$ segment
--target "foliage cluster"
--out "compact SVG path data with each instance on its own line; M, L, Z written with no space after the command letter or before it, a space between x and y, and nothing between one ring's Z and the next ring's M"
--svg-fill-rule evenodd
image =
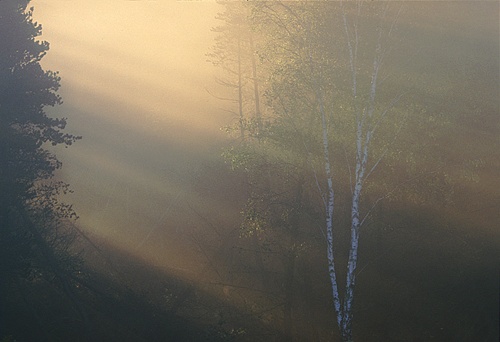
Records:
M258 61L259 96L264 99L265 106L260 117L251 109L240 113L240 120L233 130L236 141L224 154L224 158L244 175L248 186L248 202L242 214L241 236L247 238L246 247L255 251L254 271L272 280L263 283L280 283L283 294L279 296L282 307L280 326L286 339L291 340L293 333L292 307L298 304L298 289L303 270L299 265L307 260L307 254L316 256L329 239L322 220L328 218L328 179L333 179L335 213L332 224L335 228L332 240L338 264L351 263L353 240L349 228L359 222L368 244L378 241L390 226L389 242L395 226L403 232L416 224L401 225L401 215L410 217L414 209L447 212L463 198L465 188L479 181L479 175L488 163L470 153L462 154L452 148L458 144L458 139L469 139L462 126L464 117L475 117L463 109L471 106L470 99L462 101L458 93L450 92L451 76L422 65L434 57L421 55L422 47L436 42L413 24L411 9L401 4L356 2L344 3L318 3L258 2L239 6L247 13L248 30L254 36L255 46L253 53ZM361 248L362 258L387 254L368 246ZM349 269L337 269L341 280L349 277ZM257 97L253 95L239 100L246 103L255 101ZM331 160L330 170L325 170L325 154ZM306 254L298 252L297 246L308 246ZM490 100L485 100L480 107L489 108ZM486 94L477 94L474 98L475 103ZM307 288L325 289L317 283ZM456 101L464 102L461 109L456 108ZM342 333L350 327L339 324ZM342 339L352 340L349 331ZM224 45L225 50L235 52L231 46ZM356 301L358 310L364 305ZM325 143L331 148L325 152ZM353 273L365 271L365 267Z
M75 275L79 266L78 258L69 250L75 235L71 222L77 217L71 205L61 202L61 195L71 191L66 183L55 179L55 172L62 166L54 154L47 148L51 145L70 145L80 138L64 132L67 120L48 116L44 107L61 104L62 100L57 93L60 83L58 73L44 70L39 63L49 48L49 43L36 39L41 33L41 25L33 21L33 8L28 8L29 1L21 0L0 1L0 336L8 335L9 328L16 325L17 318L12 309L14 303L10 300L19 296L25 299L29 286L38 282L47 282L54 285L62 293L74 299L71 277Z

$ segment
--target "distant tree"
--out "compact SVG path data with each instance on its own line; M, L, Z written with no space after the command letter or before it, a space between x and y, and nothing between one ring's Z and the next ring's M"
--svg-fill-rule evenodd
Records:
M213 32L217 33L214 44L207 56L214 65L222 69L222 75L216 79L217 83L229 90L229 98L224 99L238 104L238 125L241 140L245 138L245 127L254 125L254 130L261 127L261 95L257 61L255 35L253 31L251 16L251 7L239 2L223 2L226 11L218 14L217 19L221 20L223 24L213 28Z
M311 225L306 208L318 207L324 216L324 234L327 246L328 272L330 279L337 325L344 341L352 341L353 302L359 244L359 233L373 207L385 196L369 187L375 171L388 153L388 149L401 127L401 118L408 112L400 103L402 91L381 88L381 68L389 50L394 27L394 19L387 17L392 14L387 5L371 6L357 2L353 6L330 4L289 4L285 2L257 3L254 14L258 32L264 34L266 43L259 56L269 65L266 95L271 114L265 120L258 145L238 149L230 157L234 164L242 164L256 179L252 196L246 215L246 224L256 230L272 231L275 237L281 229L289 239L285 286L288 293L284 306L284 334L290 341L292 334L291 295L295 261L302 241L307 241L306 234L299 238ZM338 265L346 248L348 253L344 287L339 280ZM338 242L338 236L347 235L347 248ZM273 181L263 181L267 174L273 175ZM371 191L376 200L366 201ZM361 11L361 7L369 7L371 12Z
M44 70L39 63L49 48L49 43L35 39L41 34L41 25L32 20L33 8L28 8L29 0L0 0L0 338L6 334L6 302L13 290L17 289L20 279L34 281L41 278L55 282L74 304L76 300L70 286L69 275L74 265L71 255L67 251L73 234L67 221L77 217L71 206L60 201L60 195L69 191L68 185L54 179L54 172L61 167L60 161L47 148L51 145L70 145L80 137L63 132L67 120L49 117L43 108L61 104L61 99L57 92L60 85L60 79L57 73Z
M259 135L262 129L262 106L261 102L262 92L260 64L258 60L257 45L259 38L254 32L252 16L252 6L244 3L234 2L222 2L225 8L224 12L218 14L217 19L222 21L222 24L212 29L216 34L215 44L207 55L212 63L222 70L222 76L216 79L217 83L229 90L229 98L223 98L238 104L238 123L234 129L238 132L239 143L243 145L252 140L259 140ZM260 273L261 283L268 283L261 249L256 235L251 235L254 252L254 260ZM230 126L229 131L233 130Z
M283 338L288 341L302 332L300 314L307 310L305 303L314 291L331 300L336 316L332 327L339 331L341 340L363 339L363 326L369 326L375 312L402 312L391 306L385 309L371 294L374 287L384 287L387 298L396 293L392 287L380 282L379 276L391 268L389 260L400 267L390 271L391 276L418 287L419 274L403 275L402 268L412 269L415 264L425 264L449 284L454 283L456 270L446 271L434 255L426 257L415 252L413 261L405 249L431 250L442 257L450 253L448 233L458 241L454 255L466 259L465 244L472 245L480 219L468 224L462 212L455 219L451 214L460 200L468 211L472 206L470 194L477 190L475 183L491 185L488 176L480 180L486 169L494 170L499 160L493 152L498 131L498 101L491 90L498 90L498 79L485 74L499 67L488 63L496 59L486 53L488 43L477 37L487 32L480 30L461 35L456 20L442 21L439 13L429 17L430 9L459 10L464 17L471 9L466 5L444 6L415 4L402 7L389 2L373 3L363 1L290 3L276 1L252 3L252 25L259 42L257 53L262 71L266 108L257 140L252 126L245 127L246 144L235 144L225 155L234 167L244 171L249 182L248 200L242 225L244 236L257 237L261 248L269 252L265 260L266 272L273 281L270 287L280 284L282 315L276 310L265 320L283 325ZM316 278L305 280L301 262L314 267L319 255L313 255L314 264L304 260L327 246L328 269ZM476 212L488 211L488 206L478 204L476 198L488 202L486 192L482 189L475 197ZM460 47L447 38L454 35L462 37ZM428 285L445 288L433 275ZM387 318L387 329L392 331L395 320ZM432 304L430 299L420 310L422 317L428 313L423 307ZM450 336L461 336L455 328L450 328ZM354 290L361 272L361 286ZM440 35L433 35L435 27L442 30ZM473 131L473 121L482 131ZM471 303L482 299L471 295ZM457 229L463 225L465 234ZM321 324L311 319L311 325ZM418 236L421 241L410 241Z

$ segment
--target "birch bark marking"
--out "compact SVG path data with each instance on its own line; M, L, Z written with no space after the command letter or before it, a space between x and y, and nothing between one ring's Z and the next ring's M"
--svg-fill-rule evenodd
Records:
M322 132L323 154L326 180L327 182L327 197L325 202L326 222L327 254L329 276L332 288L333 303L336 314L337 326L342 330L343 315L336 274L334 253L333 236L334 199L335 195L333 184L333 178L330 158L328 132L328 127L322 94L319 84L315 81L315 90L320 112L322 125ZM309 58L311 66L311 74L314 76L313 60L311 52L309 52Z
M341 326L342 316L341 305L336 274L334 258L333 231L334 201L334 194L333 182L329 152L329 145L325 112L321 95L318 90L319 96L320 111L322 118L323 146L325 169L328 190L327 188L326 215L327 237L327 251L329 274L332 286L332 290L334 306L337 316L337 323L340 329Z
M354 190L352 194L351 209L351 240L347 268L346 285L343 305L342 309L343 315L340 329L343 341L352 341L352 327L354 291L355 287L359 244L359 233L361 225L360 216L360 204L364 181L367 175L366 170L368 162L370 143L376 127L376 123L374 123L373 116L375 109L375 104L378 76L383 56L381 44L382 30L379 31L373 63L373 68L370 83L368 102L360 112L357 96L358 92L356 62L357 64L357 50L359 39L357 27L357 19L359 18L361 3L358 2L356 20L353 24L353 33L350 32L346 12L342 2L341 4L343 24L348 48L352 83L352 95L356 120L356 154L355 181Z

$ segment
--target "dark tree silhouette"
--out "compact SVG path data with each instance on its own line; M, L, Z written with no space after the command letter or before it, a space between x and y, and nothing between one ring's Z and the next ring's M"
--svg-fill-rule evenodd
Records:
M49 48L48 42L36 40L41 33L41 25L32 20L33 8L28 8L29 0L0 0L0 338L12 332L6 329L6 322L13 313L7 311L8 300L21 288L20 282L33 281L43 278L55 283L76 304L69 282L69 272L74 264L69 261L68 247L71 240L71 230L68 221L76 217L70 205L59 202L59 195L68 191L68 185L54 179L54 172L61 167L61 162L46 148L51 145L71 145L78 137L63 132L67 120L49 117L43 108L61 104L61 99L57 92L60 85L60 79L57 73L43 70L40 63Z

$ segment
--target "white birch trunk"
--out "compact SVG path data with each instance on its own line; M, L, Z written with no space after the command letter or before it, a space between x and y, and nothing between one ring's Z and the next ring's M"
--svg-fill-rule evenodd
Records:
M362 222L361 221L360 205L363 187L367 174L367 167L369 156L369 148L376 126L373 119L375 108L375 104L378 76L382 60L381 41L381 32L379 32L373 63L373 68L370 83L370 87L369 96L363 110L358 109L360 108L357 97L358 91L356 61L357 63L357 50L359 39L357 25L357 21L354 22L352 33L349 29L349 25L345 11L342 5L342 11L343 21L348 50L352 81L352 92L356 121L356 159L354 188L352 193L351 208L351 238L347 268L345 294L343 299L343 303L340 314L341 320L340 330L343 341L352 341L352 325L354 294L359 245L359 235ZM360 3L358 3L357 12L359 18L360 11Z
M353 341L352 328L354 295L358 257L360 230L365 218L361 219L361 202L364 183L371 172L377 167L379 160L375 162L371 169L367 169L370 153L370 145L378 125L385 115L387 110L376 116L375 111L375 105L379 72L383 61L382 40L382 30L379 31L376 43L368 94L364 103L358 96L360 92L358 78L357 61L359 40L358 25L358 20L360 16L361 2L357 2L357 16L351 25L348 19L345 9L341 4L341 10L348 50L349 66L351 72L353 112L356 127L355 138L355 176L352 185L350 237L349 254L347 265L346 279L344 296L340 296L335 262L333 224L335 201L334 180L333 176L327 118L322 90L318 82L314 82L314 89L317 103L321 117L323 160L327 188L324 193L318 185L325 206L326 216L325 220L326 230L328 268L329 276L332 288L333 304L336 314L336 320L343 341ZM312 54L310 49L309 57L313 79L317 81L314 71Z
M317 88L317 97L322 120L322 135L323 149L325 173L327 182L326 215L326 229L327 247L328 269L332 290L333 302L337 318L337 324L340 330L341 329L342 323L342 310L335 267L333 236L334 199L335 191L334 193L332 170L330 159L328 129L325 110L321 90Z

